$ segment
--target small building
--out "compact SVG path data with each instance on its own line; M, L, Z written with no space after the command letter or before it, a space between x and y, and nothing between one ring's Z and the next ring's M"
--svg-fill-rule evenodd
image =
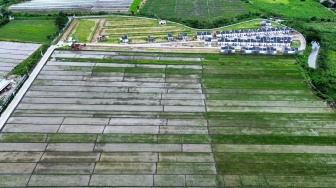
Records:
M129 42L128 35L125 35L120 38L120 43L128 44Z
M99 41L102 41L103 42L107 40L107 36L103 35L101 36L99 36Z
M187 33L183 33L182 36L182 40L187 41L188 41L188 34Z
M171 42L172 41L174 41L174 38L172 34L170 33L168 33L167 36L167 40Z
M148 43L153 43L154 42L154 38L152 36L148 36Z
M73 44L71 43L75 43L78 42L71 37L69 37L67 42Z
M267 47L266 51L266 55L276 55L277 53L277 49L273 47Z
M271 27L272 25L270 21L269 20L265 20L261 22L260 23L259 25L263 27Z
M160 20L159 23L161 25L166 25L167 23L167 21L165 20Z
M212 39L213 38L206 38L204 42L204 46L207 46L211 47Z
M244 54L259 54L259 47L251 47L247 46L249 47L242 47L241 53Z
M10 85L10 81L6 80L0 80L0 93L4 92Z
M235 52L235 48L231 46L223 46L222 48L221 46L220 54L234 54Z
M219 31L215 31L214 33L214 37L218 39L222 38L221 32Z
M298 48L287 48L287 47L283 49L283 55L295 55L299 53Z
M199 40L203 39L203 35L202 32L196 32L196 36L197 40Z
M183 38L182 34L178 34L177 36L177 40L183 40Z
M202 33L204 39L212 38L212 36L211 32L207 31Z

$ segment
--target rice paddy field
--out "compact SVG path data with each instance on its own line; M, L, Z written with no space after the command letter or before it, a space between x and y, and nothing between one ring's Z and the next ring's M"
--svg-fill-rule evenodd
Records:
M55 51L5 125L0 135L0 187L47 187L51 186L70 187L204 187L334 187L336 183L336 148L335 144L336 120L335 112L312 93L299 73L295 60L290 57L280 56L264 57L228 56L193 54L132 53L88 51L75 52L65 51Z
M0 79L2 78L10 72L19 64L26 59L36 51L41 45L39 44L24 43L4 42L0 41Z
M46 38L50 35L54 35L57 31L57 27L55 25L54 20L14 20L0 28L0 40L3 41L25 42L38 43L50 43L50 39Z
M177 1L161 0L147 0L145 6L141 9L141 13L146 14L153 14L154 16L161 17L166 19L168 18L172 18L176 17L188 19L195 19L204 21L213 20L217 18L223 17L228 18L234 17L238 15L245 14L249 13L248 9L244 2L240 0L209 0L205 1L201 0L181 0Z
M155 17L167 19L176 18L180 18L185 20L189 19L201 21L210 21L228 18L233 19L239 16L257 12L263 14L271 13L273 14L280 15L287 18L292 18L309 19L315 16L318 18L333 18L335 14L328 10L318 2L314 0L297 1L289 0L252 0L248 1L234 0L209 0L205 1L201 0L181 0L177 1L159 0L147 0L145 5L141 10L141 14L154 16Z

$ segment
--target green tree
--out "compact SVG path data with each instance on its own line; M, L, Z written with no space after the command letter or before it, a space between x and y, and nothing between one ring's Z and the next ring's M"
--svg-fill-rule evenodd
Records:
M55 20L55 23L59 30L60 30L67 24L68 20L67 15L61 11L58 15Z

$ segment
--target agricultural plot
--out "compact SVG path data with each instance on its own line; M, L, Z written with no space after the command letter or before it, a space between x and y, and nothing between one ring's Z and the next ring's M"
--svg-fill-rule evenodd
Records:
M317 1L313 0L298 1L284 0L252 0L248 1L250 2L251 9L259 10L263 12L270 12L274 14L281 15L284 17L296 18L309 19L312 17L323 18L327 19L329 18L333 18L335 14L327 9Z
M40 44L19 43L7 42L0 42L0 78L1 78L11 71L12 69L27 58L41 46Z
M195 19L202 21L214 20L217 18L230 18L234 17L238 15L245 14L249 13L248 9L243 1L237 0L206 0L208 1L200 0L185 0L173 1L151 0L147 0L145 6L141 9L141 13L149 15L154 15L158 17L167 19L170 18Z
M10 6L8 10L19 11L88 11L97 12L101 11L114 12L127 12L133 0L75 0L71 1L63 0L31 0L33 1L28 1L14 5Z
M96 30L97 29L99 20L91 19L87 19L89 20L79 20L72 32L71 34L72 38L73 39L79 42L84 43L91 42L91 41Z
M14 20L0 28L0 40L5 41L25 42L38 43L50 43L50 39L48 39L49 34L50 35L54 35L57 31L57 27L55 25L54 20Z
M322 101L314 96L303 82L294 62L290 57L245 57L235 56L227 57L215 56L203 62L193 56L184 57L168 56L174 61L160 60L155 54L145 56L125 55L110 60L105 57L115 57L116 52L72 52L56 51L43 69L11 116L0 135L0 167L1 186L40 186L44 187L53 186L72 187L76 186L159 187L330 187L335 186L335 171L336 151L335 142L336 120L334 112Z
M156 42L167 41L167 34L172 33L176 39L176 34L181 34L185 32L190 36L194 36L196 31L192 29L176 24L170 23L167 25L160 25L158 20L138 18L126 17L114 17L106 20L103 30L101 31L101 35L109 36L106 42L117 43L119 42L119 38L127 34L129 38L131 43L146 43L148 40L148 36L153 36Z

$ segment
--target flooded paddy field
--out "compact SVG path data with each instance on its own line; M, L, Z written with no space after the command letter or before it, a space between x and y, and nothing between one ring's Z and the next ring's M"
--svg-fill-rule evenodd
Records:
M22 43L6 42L0 42L0 79L8 73L16 66L26 59L27 58L41 46L40 44Z
M284 187L331 187L335 185L335 173L336 151L335 142L336 120L334 112L321 100L312 94L303 81L294 63L284 57L273 57L255 62L253 58L248 59L237 56L208 61L175 57L179 60L137 59L136 55L131 58L105 58L110 52L68 52L56 51L40 73L7 122L0 135L0 186L56 186L71 187L75 186L144 187Z

